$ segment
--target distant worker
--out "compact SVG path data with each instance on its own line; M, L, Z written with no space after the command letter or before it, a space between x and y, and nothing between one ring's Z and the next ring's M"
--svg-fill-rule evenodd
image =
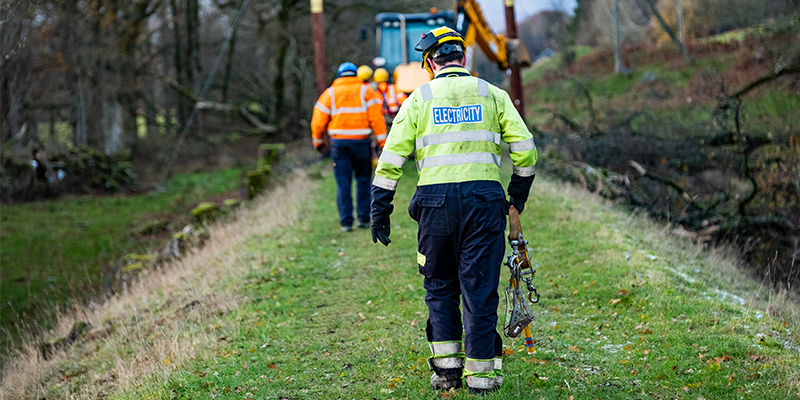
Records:
M387 70L383 68L378 68L374 74L374 80L377 84L377 91L382 99L382 108L384 115L392 117L397 114L400 106L407 97L406 93L400 92L396 89L395 85L388 82L389 74Z
M357 75L360 79L366 83L370 83L369 82L373 75L373 69L367 65L363 65L357 68Z
M352 231L353 222L352 179L354 174L356 181L356 205L359 228L368 228L370 221L369 209L370 205L370 181L372 170L371 164L370 135L373 133L379 146L383 147L387 136L385 124L381 111L379 97L364 81L356 76L357 70L353 63L347 62L339 66L336 79L331 86L321 94L314 108L311 126L314 146L320 151L324 152L324 136L329 134L331 141L331 154L337 186L337 205L342 231Z
M535 164L538 157L532 136L506 92L470 74L466 67L464 38L451 28L441 27L422 35L415 49L423 53L424 68L435 75L434 79L415 90L400 108L378 165L372 188L371 227L373 242L390 243L390 216L394 207L391 203L408 156L415 154L419 177L416 193L410 201L409 214L418 224L418 269L424 277L425 300L429 310L426 333L433 355L427 360L433 373L430 381L433 391L462 387L464 377L470 393L480 394L497 389L502 383L501 364L502 340L497 331L498 285L505 248L504 228L510 204L522 213L535 176ZM508 142L513 168L506 201L501 182L501 141ZM460 302L463 309L463 328L460 308Z

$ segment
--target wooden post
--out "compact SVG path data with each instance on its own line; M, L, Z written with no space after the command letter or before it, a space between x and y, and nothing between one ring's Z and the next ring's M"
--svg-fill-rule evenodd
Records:
M325 48L325 39L324 35L325 31L324 25L323 0L310 0L311 6L311 20L315 62L316 87L318 96L328 87L327 78L327 70Z
M524 103L524 98L522 89L520 67L516 65L508 65L511 73L509 77L509 92L510 97L521 117L525 120ZM506 32L507 39L514 39L518 38L514 8L514 0L504 0L505 8L506 23L507 27Z
M683 0L677 0L677 10L678 20L679 38L680 42L685 44L684 30L684 17L683 4Z
M614 64L614 73L619 74L621 70L621 49L620 26L620 11L619 0L614 0L615 11L614 12L615 34L615 38L614 55L615 59Z
M311 14L312 36L314 49L315 67L316 83L317 95L319 95L328 88L327 75L327 68L325 48L325 35L323 5L323 0L310 0L311 8ZM324 148L321 156L325 157L329 154L331 146L329 135L325 134L323 138Z

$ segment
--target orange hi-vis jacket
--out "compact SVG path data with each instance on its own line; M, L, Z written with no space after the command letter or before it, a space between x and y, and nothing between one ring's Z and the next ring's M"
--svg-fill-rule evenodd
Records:
M326 133L333 139L361 140L370 138L370 134L374 134L380 146L383 147L387 137L386 127L381 108L381 99L364 81L357 77L342 77L335 80L330 88L321 94L314 108L311 126L314 146L319 147L324 143L323 138Z
M397 113L399 109L399 107L408 96L402 92L398 92L393 84L389 84L385 82L380 82L378 85L378 93L382 99L382 109L383 113L393 115Z

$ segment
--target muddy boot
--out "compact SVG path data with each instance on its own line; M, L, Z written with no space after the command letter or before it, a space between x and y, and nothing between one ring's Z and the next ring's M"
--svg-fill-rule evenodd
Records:
M454 389L459 389L463 387L462 378L463 369L440 369L438 374L434 371L430 381L432 390L436 391Z

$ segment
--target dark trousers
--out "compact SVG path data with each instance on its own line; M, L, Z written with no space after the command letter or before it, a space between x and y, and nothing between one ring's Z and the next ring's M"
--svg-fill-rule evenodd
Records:
M355 175L356 185L356 208L359 222L366 223L370 221L370 206L371 172L372 174L370 140L332 140L331 156L333 160L334 173L337 184L337 205L341 226L352 226L354 221L353 214L352 183L353 174Z
M468 182L419 186L409 205L409 215L418 222L419 271L424 276L425 300L430 312L426 331L429 342L457 341L462 339L462 318L459 307L462 298L464 342L464 350L467 358L486 360L502 355L502 340L496 330L499 298L497 291L505 245L504 233L506 221L505 194L499 182L489 181Z

